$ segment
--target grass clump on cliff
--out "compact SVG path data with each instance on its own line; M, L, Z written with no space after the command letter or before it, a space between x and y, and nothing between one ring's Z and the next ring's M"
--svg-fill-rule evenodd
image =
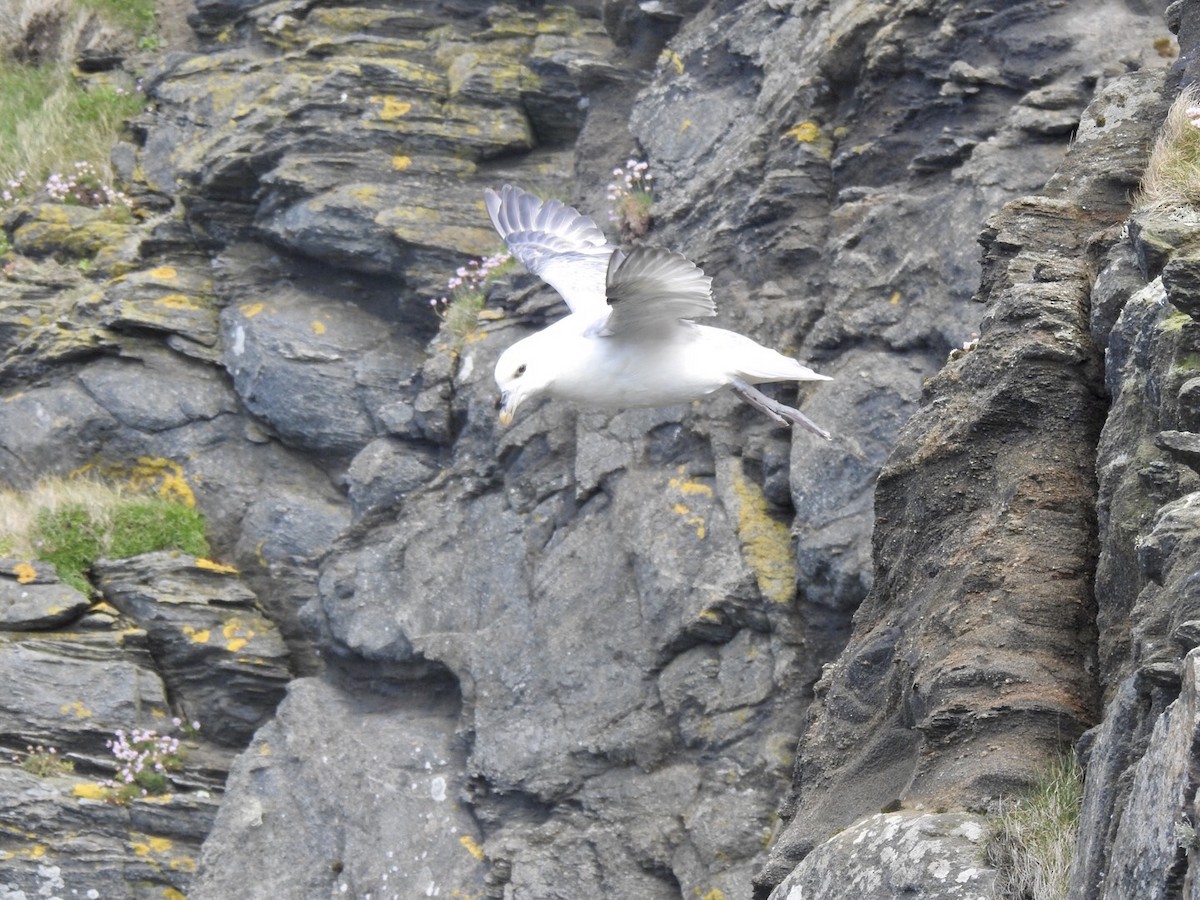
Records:
M1064 900L1067 895L1069 870L1077 837L1083 792L1083 773L1072 755L1065 755L1052 765L1027 794L1005 801L991 820L991 835L987 844L987 860L998 872L995 896L1001 900Z
M444 321L449 332L460 343L474 332L478 323L478 317L486 302L486 287L492 280L511 270L515 263L510 253L502 251L487 257L470 260L465 266L459 267L447 283L447 294L429 301L431 306Z
M97 205L101 203L86 200L81 192L62 191L56 196L56 188L75 178L82 167L88 171L90 195L111 203L117 193L107 186L114 180L109 157L124 122L142 107L142 95L111 86L81 87L63 65L37 67L13 62L0 62L0 196L6 203L43 190L52 199Z
M1171 209L1187 206L1200 208L1200 88L1189 86L1182 91L1171 106L1149 158L1136 203L1138 209Z
M154 0L14 0L0 20L0 201L0 206L43 191L51 200L97 206L115 203L110 154L124 124L145 102L128 75L125 84L107 74L88 79L72 70L77 57L85 51L124 56L136 46L152 45L157 24ZM80 183L80 190L63 189L70 182Z
M87 577L94 562L102 557L123 558L160 550L174 550L204 558L209 551L204 517L197 509L177 500L92 479L45 479L27 493L0 491L0 555L37 560L53 564L61 580L88 595L93 591Z

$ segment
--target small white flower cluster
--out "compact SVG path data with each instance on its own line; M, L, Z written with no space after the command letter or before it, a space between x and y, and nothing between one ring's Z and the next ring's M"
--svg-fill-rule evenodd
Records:
M1190 107L1186 110L1186 114L1194 127L1200 128L1200 105Z
M26 177L26 171L22 170L17 172L15 177L8 179L3 190L0 193L0 199L5 203L11 202L19 195L13 192L20 192L23 186L23 182Z
M92 163L84 161L74 163L73 170L65 175L58 172L51 173L41 188L51 201L94 207L115 206L132 207L132 201L127 195L105 183L100 177ZM26 172L20 171L12 178L8 179L0 193L0 204L9 204L30 193L30 189L25 185Z
M619 166L613 169L612 174L615 180L607 185L607 198L610 204L609 221L619 221L622 207L626 200L637 194L650 195L653 177L647 162L629 158L623 168Z
M465 265L457 268L454 275L447 281L447 294L441 297L430 299L429 303L435 310L442 312L447 308L456 294L481 292L491 274L511 261L513 256L507 251L503 251L481 259L472 259Z
M55 747L38 744L35 746L26 745L26 753L27 757L38 755L56 756L58 751ZM20 755L14 754L10 757L13 762L21 762Z
M179 739L168 735L161 735L153 729L134 729L128 734L122 729L117 729L114 739L105 742L120 765L114 779L108 783L110 787L121 787L138 783L140 774L153 772L164 776L169 766L178 764L178 756L180 745ZM192 723L193 728L198 728L198 723Z
M94 207L120 204L128 207L132 204L126 195L103 182L90 162L83 161L74 163L74 171L65 176L57 172L52 173L46 181L45 190L50 199L61 202L73 202L85 206Z

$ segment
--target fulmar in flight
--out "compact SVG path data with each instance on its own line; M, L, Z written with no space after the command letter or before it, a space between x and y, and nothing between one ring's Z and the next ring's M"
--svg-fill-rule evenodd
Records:
M609 243L594 221L556 200L545 201L519 188L507 184L498 193L488 188L483 196L491 221L515 258L561 294L571 314L507 348L496 363L495 378L501 393L500 423L508 426L521 403L542 395L600 408L655 407L695 400L728 385L747 402L783 425L791 421L828 440L831 435L796 409L773 400L751 386L762 382L831 380L788 357L730 330L696 324L692 319L716 316L709 277L680 253L641 245L627 254Z

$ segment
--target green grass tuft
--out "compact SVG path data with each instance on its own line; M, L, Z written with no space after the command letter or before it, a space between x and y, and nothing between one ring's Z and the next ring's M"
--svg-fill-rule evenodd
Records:
M2 555L35 559L53 564L61 580L87 594L93 593L87 577L95 561L102 557L123 558L161 550L171 550L206 558L209 552L204 515L194 507L149 493L130 490L88 479L49 479L26 493L0 491L0 548Z
M1044 776L1026 795L1005 801L990 823L991 833L986 849L988 861L998 872L995 895L1000 900L1064 900L1067 895L1070 864L1073 859L1083 795L1083 773L1072 755L1065 755L1048 769Z
M1149 158L1135 205L1136 210L1158 209L1169 210L1187 206L1200 209L1200 128L1196 123L1200 116L1188 113L1200 106L1200 87L1190 86L1182 91L1171 106Z
M113 176L110 160L112 148L125 122L142 108L144 98L136 92L122 92L112 86L97 86L87 89L77 84L65 66L35 67L9 62L0 64L0 183L18 196L35 192L52 173L69 174L80 161L90 163L102 181L111 184Z
M78 6L95 11L106 23L131 32L140 41L153 35L157 28L157 16L155 0L74 0Z
M92 590L86 574L94 561L102 556L104 544L104 526L82 505L69 505L55 510L43 510L37 516L33 540L38 549L37 558L54 565L60 579L85 594L91 594Z
M146 500L129 502L118 507L114 513L107 555L117 558L125 558L164 549L175 550L197 557L207 557L210 548L205 533L207 524L199 510L174 502L154 498Z

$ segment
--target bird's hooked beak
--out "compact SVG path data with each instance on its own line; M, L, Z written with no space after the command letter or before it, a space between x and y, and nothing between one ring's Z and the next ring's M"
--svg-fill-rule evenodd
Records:
M507 427L511 424L516 409L520 402L520 398L511 391L502 392L499 402L499 407L498 418L501 425Z

